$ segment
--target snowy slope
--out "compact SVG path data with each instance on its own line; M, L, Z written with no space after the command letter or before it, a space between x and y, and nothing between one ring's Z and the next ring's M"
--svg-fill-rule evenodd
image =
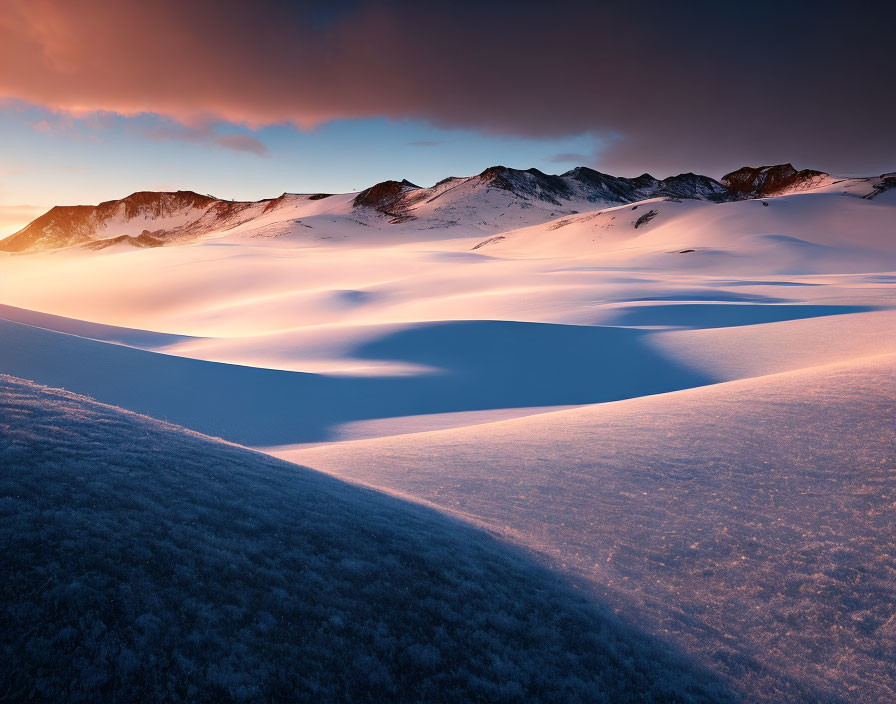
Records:
M896 202L886 198L890 191L872 200L834 193L792 194L769 199L722 203L651 201L572 216L482 239L481 235L446 239L443 231L433 231L424 239L396 244L386 228L408 228L412 223L376 228L355 223L347 229L338 211L351 209L351 202L339 196L314 201L313 228L291 224L306 235L263 236L267 228L283 233L275 220L256 229L239 226L224 236L175 248L110 248L99 253L75 250L26 256L0 255L0 302L72 318L174 334L232 339L264 335L324 335L320 326L364 326L450 319L496 319L538 322L595 322L598 306L617 298L671 295L667 288L703 287L703 280L782 278L797 283L815 275L896 271ZM766 299L800 302L821 293L809 286L765 290ZM751 293L741 287L723 293L729 297Z
M896 493L896 354L842 364L459 429L346 443L284 454L288 458L348 479L418 498L492 528L545 554L553 565L590 581L595 592L611 600L622 614L665 638L727 678L746 701L813 701L891 702L896 694L896 664L886 643L893 642L896 576L892 552Z
M501 240L483 241L476 251L491 256L541 256L600 255L605 265L659 268L742 272L753 271L764 274L803 272L840 273L895 269L896 261L896 201L888 198L864 199L837 192L819 191L807 193L793 193L767 199L738 201L716 205L693 200L680 202L653 200L558 219L546 224L503 233Z
M245 232L177 247L78 250L0 258L0 300L20 310L1 310L0 371L63 387L241 443L270 446L389 434L436 422L436 428L530 413L533 409L610 401L895 351L894 292L896 261L896 203L826 192L722 203L656 201L622 206L507 233L505 239L474 250L478 237L387 245L355 240L339 247L248 239ZM312 201L318 218L336 218L335 210L353 207L349 200L336 196ZM636 228L639 212L659 213Z
M11 700L120 701L454 701L733 701L725 688L661 645L590 603L518 551L435 512L67 393L0 376L0 527L5 552L0 625L4 634L1 667L4 697Z
M692 305L668 304L633 306L626 315L689 316L692 324L675 330L485 320L433 322L369 331L362 342L351 337L357 330L341 330L342 361L336 344L316 352L323 357L333 354L332 366L367 363L363 373L342 369L342 373L291 371L186 358L176 355L177 343L161 354L0 320L0 369L11 374L82 393L106 402L243 444L267 448L402 431L419 415L442 414L445 428L456 424L452 414L478 413L479 423L491 413L528 415L533 408L606 402L896 351L896 312L841 306L766 306L706 302ZM752 325L733 317L750 314ZM843 337L847 341L833 347L829 341ZM780 322L761 322L769 314Z
M79 245L94 250L116 245L130 245L138 247L151 247L180 243L218 232L225 232L247 222L265 218L269 213L283 209L292 210L302 206L302 212L315 212L315 202L325 198L324 194L312 195L284 194L277 198L254 202L226 201L188 191L171 192L138 192L119 200L108 201L95 206L57 206L22 229L0 242L0 250L14 252L56 249ZM288 213L279 213L278 221L288 220Z

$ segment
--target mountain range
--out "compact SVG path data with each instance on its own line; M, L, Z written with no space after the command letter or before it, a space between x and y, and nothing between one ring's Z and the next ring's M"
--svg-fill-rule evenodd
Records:
M189 191L163 192L142 191L97 205L57 206L0 242L0 252L28 252L77 247L96 250L116 246L151 247L186 243L217 233L250 228L260 237L281 237L316 228L325 233L317 239L338 239L373 229L444 230L449 237L491 234L544 223L559 217L653 199L675 200L692 199L713 203L768 197L835 187L856 196L871 198L896 185L896 174L890 173L878 177L837 179L824 172L785 165L743 167L718 179L691 173L659 179L647 174L632 178L613 176L585 167L577 167L560 175L548 175L536 169L520 170L493 165L474 177L448 177L429 187L420 187L406 180L381 182L360 192L345 194L283 194L276 198L252 202L228 201Z

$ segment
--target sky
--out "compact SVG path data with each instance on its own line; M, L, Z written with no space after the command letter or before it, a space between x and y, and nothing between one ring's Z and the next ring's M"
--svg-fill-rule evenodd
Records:
M429 185L447 176L471 175L496 164L560 173L580 164L628 177L648 172L660 177L690 171L717 177L740 166L787 162L844 175L869 175L896 170L896 101L892 65L892 27L896 25L896 3L882 3L865 12L843 1L722 3L693 0L689 3L514 2L415 3L404 0L325 2L182 0L0 0L0 234L8 234L54 204L97 203L139 190L188 189L227 198L254 199L290 192L359 190L389 177Z

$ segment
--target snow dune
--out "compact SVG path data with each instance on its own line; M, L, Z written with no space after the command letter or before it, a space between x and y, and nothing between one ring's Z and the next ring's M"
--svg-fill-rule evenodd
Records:
M449 701L651 701L702 702L735 701L726 687L657 640L646 637L588 601L516 549L431 510L67 393L0 375L0 527L4 551L0 626L4 634L0 667L5 699L20 701Z
M711 380L659 356L643 343L644 332L629 329L491 321L458 321L420 325L387 335L352 352L356 356L399 361L432 367L435 371L413 375L373 376L322 375L216 363L144 351L0 321L0 367L8 373L86 394L100 400L244 444L266 446L327 440L334 427L349 422L417 415L599 402L707 383Z
M160 350L193 339L188 336L168 334L101 324L33 311L0 304L0 319L29 326L94 340L113 343L150 350Z
M372 219L370 237L338 245L250 237L250 223L200 243L150 249L76 250L1 258L0 299L10 307L1 310L0 370L70 390L252 446L276 446L396 433L532 413L533 409L610 401L894 351L894 280L884 267L895 262L896 204L827 192L727 203L657 201L568 216L529 229L504 232L505 239L473 251L479 236L407 242L410 222L390 241L392 225ZM309 201L322 217L349 205L344 196ZM850 246L872 261L856 271L843 259L838 252ZM824 249L822 255L793 259L793 238ZM659 213L637 229L633 224L645 208ZM702 253L718 258L713 265L693 263ZM290 204L285 203L262 217L273 218Z
M896 639L896 568L891 540L896 529L896 354L846 363L458 429L352 442L283 453L283 457L347 479L415 498L490 528L546 555L553 567L585 580L624 617L672 641L699 662L724 675L745 701L821 701L892 702L896 696L896 663L888 644Z
M504 238L477 250L484 254L525 257L601 253L605 263L672 269L700 270L714 268L763 274L804 272L837 273L888 270L894 268L893 234L894 204L893 199L866 200L837 193L809 192L764 199L715 204L691 200L679 202L660 199L559 218L549 223L503 233ZM653 214L647 222L637 225L645 213Z
M349 357L386 365L387 373L358 375L307 373L212 362L142 350L1 320L0 368L7 373L92 396L96 399L243 444L260 447L275 447L405 431L421 416L439 416L430 421L447 428L459 423L452 414L478 413L478 423L502 416L531 414L532 408L598 403L658 393L896 350L893 329L896 311L879 310L749 326L686 329L682 331L501 321L442 321L386 330L382 335L350 349ZM858 328L862 333L840 347L830 346L830 335ZM809 316L832 312L815 306L796 306ZM417 369L416 373L390 374L388 364ZM836 312L849 306L829 306Z

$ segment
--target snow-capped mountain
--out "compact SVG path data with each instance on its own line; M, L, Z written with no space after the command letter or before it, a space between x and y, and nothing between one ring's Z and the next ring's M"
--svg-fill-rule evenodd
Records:
M107 201L95 206L56 206L21 230L0 242L0 249L13 252L17 251L55 249L79 245L97 249L115 244L126 243L140 247L150 247L187 241L209 233L235 226L275 209L291 196L285 194L277 198L253 202L227 201L189 191L163 192L141 191L122 199ZM311 195L303 197L310 199L324 197Z
M780 165L753 167L743 167L724 176L722 181L729 192L750 198L771 196L811 189L825 185L832 181L829 175L823 172L810 169L796 170L790 163Z
M817 170L796 170L791 164L742 168L719 180L691 173L659 179L647 174L632 178L612 176L581 166L560 175L550 175L533 168L524 171L495 165L472 177L448 177L430 187L420 187L406 180L382 182L360 192L332 196L328 194L284 194L276 198L252 202L227 201L188 191L166 192L141 192L94 206L57 206L0 242L0 251L23 252L74 247L101 249L117 245L148 247L185 243L199 238L237 233L253 238L307 235L314 229L313 239L339 242L356 234L369 240L376 230L409 239L426 230L418 239L431 239L434 229L449 237L495 234L549 222L558 218L651 199L694 200L716 203L777 196L789 193L831 189L870 198L896 185L896 176L889 173L877 178L837 179Z
M601 206L631 203L654 197L674 197L716 201L725 199L728 193L723 185L711 178L688 173L659 180L647 174L634 178L615 177L584 167L578 167L559 176L546 174L537 169L519 170L495 165L475 176L464 178L447 178L428 188L421 188L407 181L386 181L363 191L354 199L354 205L370 207L390 217L390 223L397 224L418 219L448 227L481 217L480 224L492 224L505 217L503 224L515 219L515 209L531 211L526 224L537 224L533 217L542 222L559 215L574 214Z

